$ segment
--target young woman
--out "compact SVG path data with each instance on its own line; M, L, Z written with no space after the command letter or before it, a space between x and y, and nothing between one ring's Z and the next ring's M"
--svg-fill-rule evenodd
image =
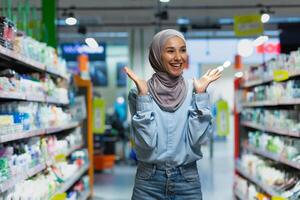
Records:
M211 116L209 102L209 97L205 90L209 84L221 77L221 72L216 69L210 70L203 75L200 79L195 79L188 81L184 79L182 75L184 67L187 61L187 56L186 43L184 37L179 31L168 29L160 32L155 35L150 46L149 59L151 65L155 72L152 77L147 82L139 78L133 71L125 66L125 71L131 80L133 80L137 88L131 90L128 97L130 109L132 116L132 137L135 143L135 149L137 154L138 164L132 200L197 200L202 199L201 187L197 168L196 161L202 158L201 145L209 133L209 129L211 124Z

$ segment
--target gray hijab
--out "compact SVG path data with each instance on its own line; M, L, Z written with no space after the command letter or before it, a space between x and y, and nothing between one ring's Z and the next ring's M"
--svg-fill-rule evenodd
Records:
M168 74L164 65L161 59L162 52L164 45L169 38L176 37L180 37L185 43L185 38L181 33L175 30L171 29L167 29L157 33L154 37L150 46L149 59L151 65L155 72L152 77L148 80L147 84L149 89L150 94L152 95L155 101L159 106L163 110L169 112L174 112L181 106L184 101L187 94L187 88L186 84L182 75L176 77L172 77Z

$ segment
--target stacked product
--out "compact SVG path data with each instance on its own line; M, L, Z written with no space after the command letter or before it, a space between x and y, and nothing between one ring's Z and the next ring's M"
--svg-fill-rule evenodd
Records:
M16 30L14 23L7 18L5 17L0 17L0 45L4 47L12 50L13 48L13 42L15 38Z
M15 199L29 199L33 200L50 199L60 188L63 183L68 181L72 179L73 174L76 174L76 171L80 170L84 166L86 166L87 162L87 152L81 150L74 153L81 154L76 156L71 155L71 159L65 162L61 162L48 168L40 174L39 174L32 178L18 183L10 190L0 195L0 199L10 200ZM84 181L85 183L85 187L88 187L88 184L86 184L86 177Z
M237 100L235 117L236 127L236 158L235 195L239 199L262 199L266 200L281 199L293 200L300 199L300 179L299 175L300 165L300 117L299 113L300 97L300 49L287 55L281 54L275 58L259 66L251 67L245 74L243 78L237 80L238 85L235 86Z
M262 81L262 80L266 81L270 81L273 79L275 70L284 70L288 71L291 76L294 76L300 73L300 50L299 50L291 52L288 56L287 54L282 54L278 55L275 59L272 59L264 64L259 66L254 66L249 69L251 70L246 71L244 76L243 79L244 82L249 83L252 81Z
M49 105L32 102L19 102L9 102L0 104L0 116L2 120L0 124L0 135L18 133L22 131L29 131L36 130L44 128L48 128L67 124L72 121L70 114L66 112L60 107L53 105Z
M241 158L240 163L242 170L251 177L274 190L281 196L285 198L292 199L296 199L300 197L300 181L299 176L296 171L288 170L290 171L283 170L276 164L270 161L264 160L257 156L250 154L243 154Z

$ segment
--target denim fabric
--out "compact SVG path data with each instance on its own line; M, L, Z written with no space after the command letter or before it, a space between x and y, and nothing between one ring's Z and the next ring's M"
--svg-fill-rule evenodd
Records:
M169 168L167 167L148 164L143 163L139 162L136 175L135 181L135 185L133 191L132 200L202 200L202 196L200 180L198 174L196 162L191 163L180 167Z
M129 94L129 105L132 117L131 126L131 138L134 144L134 148L136 152L138 160L148 163L163 163L167 162L173 166L178 166L198 160L202 158L201 145L208 137L211 133L211 116L209 100L209 93L203 93L197 94L193 93L194 88L192 81L188 81L188 93L184 102L175 112L165 112L160 108L151 95L139 96L136 89L132 89Z

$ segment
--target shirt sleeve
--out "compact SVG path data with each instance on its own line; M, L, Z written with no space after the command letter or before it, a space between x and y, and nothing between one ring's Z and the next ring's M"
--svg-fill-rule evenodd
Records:
M149 95L142 96L138 96L136 90L131 90L128 97L129 101L129 105L131 114L131 136L135 143L136 147L146 150L154 149L156 145L157 141L157 131L153 109L153 100L151 96Z
M209 104L209 97L208 93L201 93L197 94L193 94L193 97L192 104L189 110L188 123L188 127L189 141L192 146L192 147L196 147L202 144L208 137L211 132L212 117Z

